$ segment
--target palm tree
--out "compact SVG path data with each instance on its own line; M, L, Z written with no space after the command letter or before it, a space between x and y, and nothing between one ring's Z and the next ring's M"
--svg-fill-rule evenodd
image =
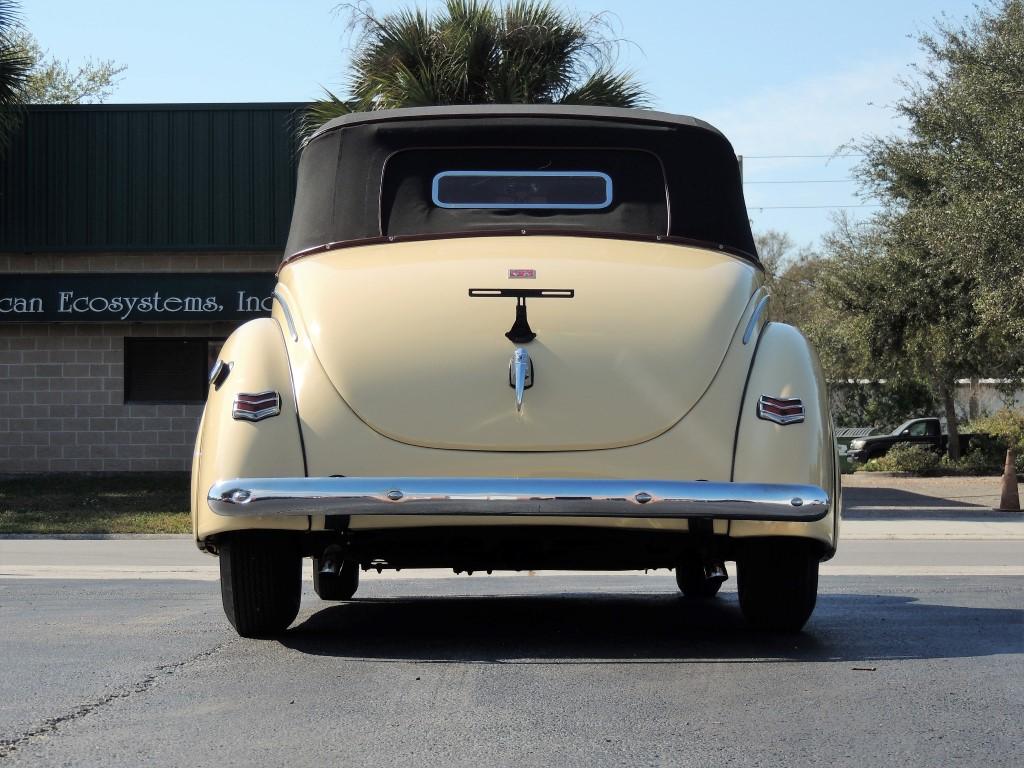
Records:
M0 154L4 150L9 142L11 134L17 125L20 114L19 106L21 99L21 93L31 68L32 62L23 47L18 44L17 31L19 27L17 5L11 0L0 0Z
M347 112L418 106L493 103L551 103L604 106L637 107L647 105L648 95L631 73L614 70L618 41L610 38L603 14L584 19L557 8L545 0L508 0L499 6L488 0L448 0L436 15L419 9L406 9L378 18L362 5L349 5L357 35L349 80L349 98L343 99L329 91L309 108L302 119L301 132L307 136L327 120Z

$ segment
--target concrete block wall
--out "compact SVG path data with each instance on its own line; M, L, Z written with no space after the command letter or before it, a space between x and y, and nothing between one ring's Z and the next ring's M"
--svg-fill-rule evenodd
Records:
M231 325L213 324L160 324L105 325L24 324L0 326L0 473L115 471L187 471L202 406L190 404L147 404L123 402L124 338L134 336L226 336L233 330Z
M227 337L235 326L228 323L126 323L122 324L60 323L0 323L0 474L63 472L188 471L202 405L194 404L145 404L124 402L124 337ZM278 264L279 254L124 254L44 255L0 254L0 274L26 272L198 272L273 271Z

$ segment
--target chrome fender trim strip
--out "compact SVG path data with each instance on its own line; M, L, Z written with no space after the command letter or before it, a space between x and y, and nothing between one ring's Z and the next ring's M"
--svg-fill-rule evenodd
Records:
M744 345L748 344L756 328L758 323L770 300L770 296L766 295L759 301L754 310L747 325L742 338L742 342Z
M289 305L280 292L275 290L271 297L278 302L282 309L290 335L295 343L298 341L298 336Z

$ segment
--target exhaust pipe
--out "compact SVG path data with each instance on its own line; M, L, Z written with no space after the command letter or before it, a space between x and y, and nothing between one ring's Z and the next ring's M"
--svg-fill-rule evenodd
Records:
M679 588L685 596L689 598L704 599L713 597L728 578L724 562L720 559L705 554L701 554L682 561L676 568L676 580Z
M703 574L705 582L708 586L719 586L729 578L724 562L720 560L707 560L702 563Z
M319 574L338 575L342 566L344 560L342 548L336 545L331 545L326 548L319 558Z

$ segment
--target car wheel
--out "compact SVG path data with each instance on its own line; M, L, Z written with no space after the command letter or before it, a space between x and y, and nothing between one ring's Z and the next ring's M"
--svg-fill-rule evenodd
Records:
M350 600L358 589L360 576L358 562L345 560L337 573L320 571L322 561L318 558L313 558L313 584L315 592L324 601L343 601Z
M693 561L679 564L676 568L676 579L678 587L685 597L689 599L709 599L716 596L726 578L707 578L704 568L700 562Z
M300 606L302 575L301 570L302 556L289 544L264 537L243 535L232 536L219 544L220 577L223 606L228 619L240 636L247 637L265 637L283 632L296 617Z
M749 623L756 628L780 632L799 632L813 612L816 603L819 561L805 546L785 543L757 549L740 558L737 563L739 600L742 612Z

